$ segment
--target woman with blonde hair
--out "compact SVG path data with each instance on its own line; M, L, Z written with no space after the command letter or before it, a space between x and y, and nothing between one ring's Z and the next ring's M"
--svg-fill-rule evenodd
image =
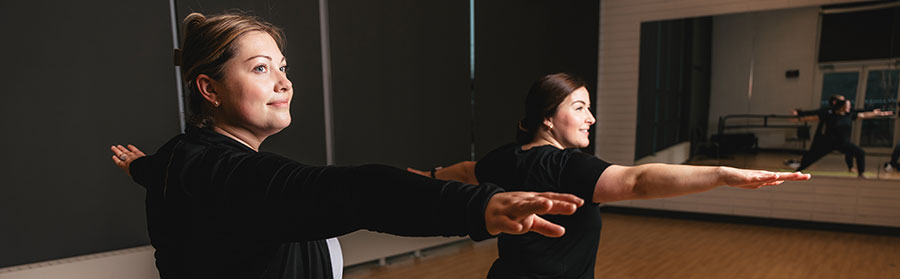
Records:
M184 19L184 39L180 59L184 80L189 92L190 126L185 133L176 136L148 157L135 146L112 146L112 161L146 189L146 212L151 243L155 249L156 264L162 278L340 278L341 266L325 239L364 229L406 236L469 236L477 241L501 233L522 234L530 231L556 237L564 234L564 229L535 214L572 214L583 201L572 195L549 193L504 192L497 186L479 186L429 179L387 166L319 167L306 165L275 154L258 151L262 141L291 124L290 105L293 89L287 74L287 61L283 54L283 36L280 29L258 18L239 13L231 13L209 17L194 12Z

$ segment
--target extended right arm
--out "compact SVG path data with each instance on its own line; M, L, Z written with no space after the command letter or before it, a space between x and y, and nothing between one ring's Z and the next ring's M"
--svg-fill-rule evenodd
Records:
M613 165L607 168L598 179L594 189L593 202L598 203L624 200L662 198L677 196L706 191L725 185L748 189L754 189L762 187L781 184L786 180L806 180L810 178L809 174L776 172L757 170L750 170L719 166L700 166L657 164L646 164L632 167Z

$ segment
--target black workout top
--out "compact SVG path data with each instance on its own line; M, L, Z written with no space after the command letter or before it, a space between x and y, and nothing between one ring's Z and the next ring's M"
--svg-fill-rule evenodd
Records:
M841 115L830 109L819 109L821 110L807 111L798 111L798 116L805 116L814 115L818 116L820 123L816 133L817 137L821 135L837 144L847 143L851 142L852 125L854 120L857 119L859 111L853 109L847 114Z
M520 145L510 144L494 150L476 163L475 172L479 182L495 183L509 191L527 191L571 193L584 199L586 203L571 216L547 215L542 217L567 229L565 235L559 238L545 237L533 232L522 235L513 235L501 234L498 241L499 257L491 267L488 278L593 278L601 227L601 222L598 204L591 203L595 186L601 174L610 164L576 149L561 150L549 145L536 147L523 152Z
M484 212L489 199L502 190L492 185L470 185L457 182L435 180L388 166L368 165L349 167L320 167L308 166L271 153L257 152L230 138L208 129L189 128L187 133L174 137L154 154L134 160L129 168L136 183L147 187L146 206L149 235L155 250L156 264L162 278L330 278L332 272L325 239L364 229L406 236L469 236L476 240L490 237L485 227Z

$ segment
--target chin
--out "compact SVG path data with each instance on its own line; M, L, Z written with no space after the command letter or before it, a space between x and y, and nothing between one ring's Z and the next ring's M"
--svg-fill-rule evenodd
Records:
M586 141L580 142L577 144L576 143L577 148L585 148L589 146L590 142L588 140L584 140Z

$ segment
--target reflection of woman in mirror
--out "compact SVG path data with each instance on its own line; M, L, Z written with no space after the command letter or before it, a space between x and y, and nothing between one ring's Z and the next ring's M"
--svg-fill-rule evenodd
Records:
M900 141L898 141L898 142L893 150L890 161L889 162L885 164L885 169L892 169L896 171L900 171L900 162L897 161L900 160ZM897 107L897 109L900 109L900 102L898 102ZM896 116L900 117L900 113Z
M601 227L599 204L613 201L670 197L706 191L722 185L751 189L780 184L785 180L807 180L810 176L806 174L737 169L728 167L651 164L628 166L610 164L592 155L580 152L579 148L587 147L589 143L588 129L596 122L590 110L589 93L581 80L565 74L552 74L544 77L534 83L527 95L524 118L519 124L516 144L509 144L492 151L476 163L464 162L433 171L436 178L495 183L508 190L549 191L572 193L590 202L570 217L549 216L548 219L567 226L567 234L560 238L553 239L534 234L516 235L500 235L498 243L499 257L491 267L488 278L593 278ZM422 175L433 175L427 172L411 170Z
M806 120L820 120L820 127L817 131L810 149L804 153L797 171L802 171L832 151L837 150L845 154L845 159L848 169L852 168L854 158L856 158L858 177L864 178L865 164L865 152L858 146L852 143L851 138L852 124L855 119L861 119L892 115L892 112L876 109L872 111L861 112L853 109L850 100L845 100L842 96L836 95L831 98L832 106L828 109L823 109L812 111L795 110L794 114Z
M572 214L582 201L571 194L504 192L494 185L488 187L429 179L387 166L367 165L352 167L314 167L271 153L257 152L263 140L290 125L290 103L293 92L292 83L287 77L281 30L258 18L238 13L209 17L194 12L184 19L184 43L180 65L189 91L193 124L185 133L174 137L154 154L146 157L136 146L113 146L113 161L147 190L146 207L150 240L155 250L156 264L162 278L339 278L342 266L326 239L363 229L408 236L468 235L474 239L482 239L501 233L523 233L531 231L552 236L562 235L565 230L535 214Z

